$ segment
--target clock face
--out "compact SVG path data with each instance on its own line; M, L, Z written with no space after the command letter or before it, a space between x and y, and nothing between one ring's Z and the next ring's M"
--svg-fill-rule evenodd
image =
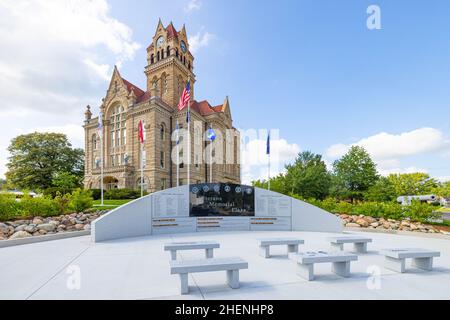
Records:
M181 47L182 52L185 53L186 53L187 50L186 45L184 41L181 41L180 45Z
M158 38L157 41L157 47L160 47L164 44L165 40L163 36L162 36Z

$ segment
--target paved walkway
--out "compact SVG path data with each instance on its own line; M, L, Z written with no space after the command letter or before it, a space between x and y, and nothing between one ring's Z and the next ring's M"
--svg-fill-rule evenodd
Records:
M357 262L352 263L352 278L343 279L331 273L329 264L319 264L316 268L316 281L308 282L297 276L295 263L287 259L284 247L273 247L272 251L275 256L270 259L263 259L258 255L257 238L266 237L298 237L305 240L305 245L300 246L301 250L329 250L325 237L333 235L326 233L291 232L226 232L222 233L202 233L171 236L157 236L113 241L97 244L92 243L89 236L4 248L0 248L0 299L257 299L450 299L450 240L400 235L349 232L372 237L374 241L369 246L369 253L360 256ZM236 291L225 285L225 272L202 273L189 275L190 295L178 296L179 278L169 274L169 253L163 251L163 243L173 240L181 241L204 240L215 240L221 242L221 248L215 251L215 257L239 256L249 261L249 269L240 271L241 288ZM441 257L435 259L435 271L427 272L409 268L405 274L399 274L383 268L383 257L378 254L378 250L393 247L419 247L441 251ZM381 272L379 289L369 289L368 284L373 284L369 272ZM181 251L181 259L203 258L203 251ZM80 289L69 289L78 284L76 275L79 271Z

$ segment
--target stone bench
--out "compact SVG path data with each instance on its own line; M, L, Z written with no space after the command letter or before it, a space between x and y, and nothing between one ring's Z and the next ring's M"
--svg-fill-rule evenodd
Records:
M304 240L293 238L266 238L264 239L258 239L259 247L259 253L262 257L267 258L271 257L270 256L270 246L281 245L286 245L287 247L288 254L291 253L297 253L298 251L298 247L300 244L304 244Z
M349 243L353 243L354 245L354 251L358 253L367 253L367 243L372 242L372 239L364 237L354 236L344 236L340 237L330 237L326 240L330 242L331 249L336 249L342 252L344 248L344 244Z
M430 271L432 270L433 262L433 257L439 257L441 252L423 249L411 248L406 248L402 249L386 249L381 252L385 255L385 268L398 272L403 273L405 272L405 260L408 258L412 258L412 266L423 270Z
M314 280L314 263L332 263L332 272L343 277L350 277L350 262L359 260L357 255L341 252L331 252L329 253L321 251L316 252L296 253L288 255L292 259L297 262L298 268L298 275L303 278L309 281Z
M178 242L168 243L164 245L164 251L170 251L171 256L171 260L177 260L177 251L182 250L194 250L205 249L205 257L208 259L213 258L213 249L220 248L220 244L216 242L208 241L203 241L199 242Z
M227 271L227 283L231 288L235 289L239 288L239 269L248 269L248 263L240 258L214 258L212 259L179 261L175 260L170 261L170 270L171 274L179 274L180 280L180 294L186 294L189 292L188 281L188 277L189 273L206 272L223 271Z

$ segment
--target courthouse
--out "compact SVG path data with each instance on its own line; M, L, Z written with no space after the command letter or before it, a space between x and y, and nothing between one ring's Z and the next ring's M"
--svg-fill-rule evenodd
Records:
M100 111L103 115L101 128L104 139L99 138L99 117L93 117L91 107L86 108L84 125L85 135L85 188L99 188L101 171L101 140L103 143L104 175L104 189L126 188L139 189L142 182L146 191L153 192L177 186L177 170L179 174L179 185L187 184L187 171L190 167L190 183L210 182L212 173L212 182L240 183L240 139L238 130L233 127L230 104L227 96L220 105L211 105L207 100L195 101L195 90L194 57L190 52L188 39L185 27L177 31L172 23L165 27L160 20L150 44L147 49L147 65L144 70L147 80L146 90L140 88L123 78L119 71L115 67L109 87L100 107ZM191 96L190 100L191 162L189 166L181 160L176 165L176 142L173 138L177 123L182 130L187 128L186 119L187 107L180 112L177 107L181 95L189 78L190 80ZM187 152L187 140L181 136L178 149L179 155L178 159L188 159L182 152ZM206 137L206 132L211 126L218 135L212 146L212 151L208 152L210 142ZM138 131L139 121L143 123L145 139L142 154ZM222 160L213 164L211 169L208 154L220 155ZM144 164L144 178L141 182L141 159Z

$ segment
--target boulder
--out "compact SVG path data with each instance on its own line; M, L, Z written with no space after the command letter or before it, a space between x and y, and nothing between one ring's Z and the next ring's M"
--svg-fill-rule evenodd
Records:
M9 238L10 240L17 239L25 238L33 236L31 234L25 231L19 231L17 232L16 232Z
M363 218L359 219L355 222L358 224L363 227L367 227L369 226L369 222L368 222Z
M33 233L37 231L37 227L36 226L31 224L31 225L26 226L24 229L24 231L25 231L32 234Z
M370 226L375 228L379 226L380 226L379 222L374 222L370 224Z
M378 221L374 218L370 216L365 216L364 219L365 220L370 224L375 222Z
M54 231L56 229L56 225L52 223L48 223L44 224L41 224L36 227L40 230L43 230L47 232Z
M0 234L4 233L5 234L6 234L10 231L9 230L8 226L4 223L0 223Z
M83 224L76 224L75 227L76 230L83 230L84 226Z
M43 229L41 229L38 231L40 235L46 235L47 233L47 231Z
M25 224L24 224L17 226L14 230L15 232L24 231L24 229L29 225Z
M39 218L37 218L37 217L33 219L32 223L37 225L42 224L43 224L43 220Z
M356 228L360 228L362 226L356 223L348 223L347 222L346 227Z
M90 224L86 224L84 227L84 230L89 231L91 228Z

